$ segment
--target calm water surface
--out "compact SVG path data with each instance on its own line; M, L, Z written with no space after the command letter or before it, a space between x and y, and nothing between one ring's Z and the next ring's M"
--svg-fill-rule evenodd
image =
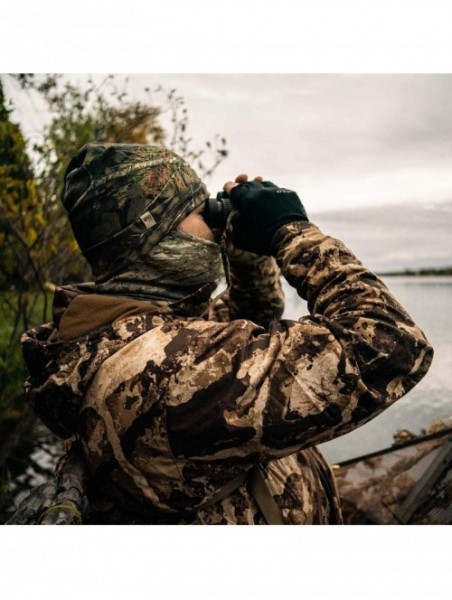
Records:
M391 445L393 433L398 429L406 429L418 433L427 428L433 420L452 417L452 276L436 277L385 277L385 282L397 299L423 330L434 348L435 352L433 363L425 378L403 398L369 423L348 434L330 442L321 445L321 449L330 462L337 462ZM286 307L284 318L295 319L307 313L306 304L285 281Z

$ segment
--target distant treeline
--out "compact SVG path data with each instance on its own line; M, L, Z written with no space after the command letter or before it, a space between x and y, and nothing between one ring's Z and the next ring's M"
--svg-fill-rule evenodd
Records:
M377 274L384 276L437 276L452 275L452 266L448 267L440 268L434 268L410 269L406 269L401 271L381 272Z

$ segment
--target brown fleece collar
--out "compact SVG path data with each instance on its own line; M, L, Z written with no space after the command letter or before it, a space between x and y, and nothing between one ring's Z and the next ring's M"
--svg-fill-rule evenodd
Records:
M152 311L162 310L162 307L158 307L147 301L144 301L122 297L93 294L81 294L76 296L71 300L69 305L61 316L59 322L59 340L66 340L76 338L87 334L92 331L112 323L118 319L141 314Z

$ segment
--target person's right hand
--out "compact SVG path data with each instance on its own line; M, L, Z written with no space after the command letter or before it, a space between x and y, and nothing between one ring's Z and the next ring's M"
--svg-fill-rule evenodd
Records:
M227 182L223 189L230 196L236 210L231 216L230 229L231 227L230 238L234 247L263 255L272 255L271 242L277 230L285 224L297 221L309 221L306 212L297 194L290 190L279 187L268 181L263 181L261 177L257 177L252 181L248 181L247 175L239 175L234 182Z
M234 224L240 217L237 209L233 209L228 221L224 234L226 252L230 260L235 263L250 264L261 261L262 257L255 253L238 248L233 244L232 235ZM241 183L244 183L248 181L248 174L240 174L235 178L234 182L230 181L226 183L223 187L224 192L229 196L232 189ZM261 181L264 179L260 176L255 176L254 181Z

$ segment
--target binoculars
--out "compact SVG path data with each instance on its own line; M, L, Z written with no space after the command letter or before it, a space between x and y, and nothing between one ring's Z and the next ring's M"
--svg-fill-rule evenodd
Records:
M212 229L218 229L225 230L227 220L233 208L230 198L226 196L224 192L218 192L215 198L210 198L206 200L203 216L208 226Z

